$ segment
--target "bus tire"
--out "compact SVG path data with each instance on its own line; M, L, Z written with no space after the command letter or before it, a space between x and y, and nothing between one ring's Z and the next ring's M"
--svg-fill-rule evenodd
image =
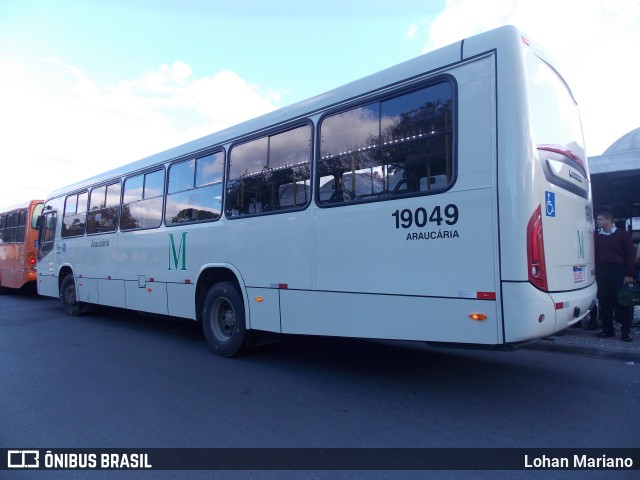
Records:
M204 300L202 312L202 326L209 347L217 354L224 357L231 357L242 353L247 349L249 336L246 327L244 303L241 295L233 284L228 282L221 282L213 285L209 290Z
M74 316L78 316L84 313L86 309L85 304L77 300L75 282L72 274L68 274L62 281L60 288L60 298L63 311L69 315Z

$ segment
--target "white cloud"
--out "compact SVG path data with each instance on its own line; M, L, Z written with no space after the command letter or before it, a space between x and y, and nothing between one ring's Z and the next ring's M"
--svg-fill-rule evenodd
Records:
M415 39L418 32L419 28L417 23L413 23L413 24L409 26L409 28L405 31L405 35L407 38L412 40Z
M497 0L488 4L474 0L447 0L445 10L427 25L428 31L425 50L431 50L471 35L505 24L513 24L540 44L554 57L572 88L580 106L588 152L591 156L600 154L621 136L640 126L640 119L637 114L640 109L640 90L637 85L640 78L640 63L635 52L640 44L640 3L634 0Z
M9 183L3 177L3 187L0 191L0 207L46 195L49 191L118 166L211 133L275 109L281 94L262 86L250 84L231 71L223 70L210 77L196 78L189 64L178 61L157 68L136 79L121 81L115 84L103 85L87 76L79 67L52 58L47 60L40 72L27 71L18 64L1 63L0 92L0 159L4 169L9 168L14 177Z
M284 93L248 82L227 69L206 77L198 76L187 63L180 61L161 65L136 78L105 84L85 73L82 68L51 57L38 66L27 67L17 63L0 62L0 162L3 167L3 187L0 191L0 207L36 196L43 196L50 190L205 135L275 109ZM640 3L636 0L496 0L489 4L475 0L448 0L443 12L432 20L418 18L405 31L405 39L424 42L425 49L429 50L503 24L513 23L544 46L557 60L580 105L589 155L599 154L622 135L640 126L637 113L640 109L640 63L635 52L640 44ZM5 179L7 170L15 175L8 183Z

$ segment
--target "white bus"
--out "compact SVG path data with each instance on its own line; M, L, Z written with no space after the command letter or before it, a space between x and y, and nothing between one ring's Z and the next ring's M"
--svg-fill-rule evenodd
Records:
M550 59L536 44L510 25L463 40L318 96L51 193L45 203L39 251L38 293L59 298L68 314L80 314L92 303L201 321L208 344L218 355L231 356L243 351L260 332L424 341L442 345L505 349L561 331L586 316L596 294L590 181L579 116L573 94Z

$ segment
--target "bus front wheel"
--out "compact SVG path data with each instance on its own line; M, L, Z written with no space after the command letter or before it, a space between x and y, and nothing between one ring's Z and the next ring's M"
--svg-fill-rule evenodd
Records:
M248 332L246 328L244 303L241 295L233 284L228 282L219 282L210 288L204 300L202 315L203 330L209 347L217 354L224 357L230 357L240 354L246 350L248 345Z
M68 274L62 281L60 289L60 297L63 309L68 315L75 316L81 315L85 310L85 305L77 300L75 282L72 274Z

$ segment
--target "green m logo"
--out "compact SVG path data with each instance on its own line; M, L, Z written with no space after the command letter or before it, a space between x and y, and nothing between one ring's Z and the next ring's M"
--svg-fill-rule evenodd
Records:
M181 259L181 265L180 270L187 270L186 265L186 237L188 232L182 232L179 246L177 252L173 233L168 234L169 236L169 262L167 270L178 270L178 266Z
M578 253L579 257L577 258L583 258L585 257L584 246L584 231L579 231L578 229L577 233L578 237L578 247L579 251Z

